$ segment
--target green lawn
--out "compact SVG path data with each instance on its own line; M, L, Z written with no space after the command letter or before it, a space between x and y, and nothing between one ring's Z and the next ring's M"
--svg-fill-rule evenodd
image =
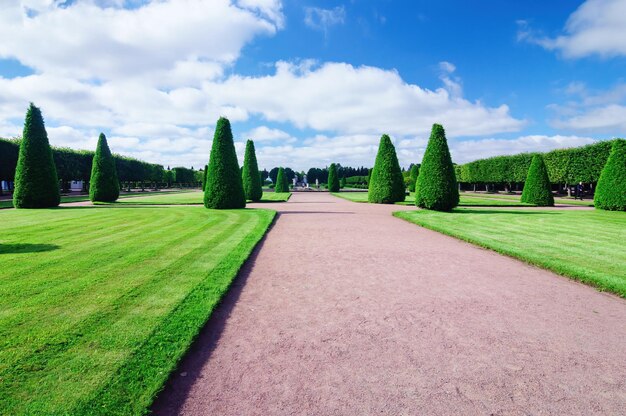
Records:
M441 232L554 271L616 294L626 298L626 251L623 246L626 239L626 216L622 212L567 210L495 210L459 208L450 213L422 210L399 212L393 214L398 217L436 231Z
M120 207L113 208L72 207L41 210L7 210L0 213L3 228L0 237L0 394L0 414L12 415L29 414L63 415L108 414L132 415L145 413L153 398L210 315L250 252L266 231L275 215L273 211L252 209L215 211L199 207Z
M146 191L142 192L137 192L125 193L120 195L120 199L131 198L138 196L163 195L174 195L180 193L185 193L191 191L159 191L157 192ZM61 203L89 201L89 195L81 195L79 196L61 196ZM12 200L0 200L0 209L5 208L12 208L13 206Z
M463 197L471 198L492 199L507 200L520 201L520 195L500 194L484 193L480 193L462 192L460 195ZM573 199L575 198L561 197L555 197L555 203L572 205L587 206L593 206L593 199L577 200Z
M504 207L531 206L531 205L512 200L501 200L493 198L465 197L467 196L461 194L460 201L460 206L483 206L488 207L493 206ZM355 202L367 202L368 192L340 192L338 193L333 193L333 195ZM396 203L400 205L415 205L415 200L414 195L412 192L411 195L407 196L404 202Z
M138 196L126 198L119 200L114 204L151 205L182 205L195 204L199 205L203 204L203 193L200 191L191 191L172 194L156 194L148 196ZM284 202L288 200L292 193L284 193L264 192L260 202Z

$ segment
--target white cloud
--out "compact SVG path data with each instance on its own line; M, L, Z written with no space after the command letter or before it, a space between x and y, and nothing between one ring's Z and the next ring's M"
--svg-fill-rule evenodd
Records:
M262 142L279 141L283 143L294 143L297 139L292 136L288 133L280 129L270 128L266 126L260 126L253 129L242 134L242 138L246 139L250 139L256 142Z
M606 106L591 109L581 114L564 119L551 120L551 125L557 128L578 131L601 132L608 132L621 137L626 130L626 105L611 104Z
M332 9L326 9L315 7L305 7L305 24L312 29L321 31L327 34L330 27L344 23L346 14L344 6L339 6Z
M541 36L533 31L528 25L526 21L518 21L519 28L518 35L518 40L523 40L541 45L547 49L560 51L567 58L579 58L592 55L598 55L604 57L622 56L626 55L626 0L587 0L568 18L564 30L565 34L552 38Z

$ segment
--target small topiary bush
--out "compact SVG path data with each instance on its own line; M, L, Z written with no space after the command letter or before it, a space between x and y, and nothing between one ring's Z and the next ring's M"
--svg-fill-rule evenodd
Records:
M626 140L619 139L614 142L606 164L602 170L600 176L595 192L594 199L594 204L596 208L605 210L618 211L626 211Z
M422 208L439 211L450 211L459 204L459 195L457 182L443 126L435 123L432 128L431 134L419 171L416 183L416 193L415 200L417 206Z
M371 171L371 175L368 185L368 202L373 203L391 204L405 200L405 187L401 169L399 165L394 145L388 135L384 134L381 138L377 155L374 167Z
M258 169L258 165L256 157L254 144L252 140L247 140L242 173L242 179L245 195L247 200L258 201L262 199L262 192L261 177Z
M328 188L330 192L339 192L340 188L340 184L338 176L337 169L335 163L331 163L330 168L329 166L328 181Z
M539 154L534 155L530 165L524 186L521 198L521 202L532 204L539 206L554 206L554 199L551 190L551 184L548 175L547 169L542 156Z
M280 167L278 171L275 188L275 192L279 193L288 192L289 192L289 186L286 174L285 173L284 168Z
M31 103L26 114L23 135L20 145L15 175L15 187L13 197L13 203L16 208L44 208L58 206L60 202L59 182L51 148L40 109Z
M89 193L91 202L113 202L118 199L120 190L115 161L108 146L108 144L105 136L102 132L99 137L95 154L93 158Z
M240 169L238 163L230 124L227 118L221 117L217 123L213 141L207 173L207 177L204 196L204 204L206 208L219 209L227 209L244 208L246 204Z
M409 184L409 191L411 192L415 192L416 184L419 173L419 166L415 164L411 167L411 168L409 176L410 179Z

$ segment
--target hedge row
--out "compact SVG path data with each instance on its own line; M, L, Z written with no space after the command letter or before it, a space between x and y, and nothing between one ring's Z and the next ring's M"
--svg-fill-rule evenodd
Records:
M551 183L573 184L581 181L585 183L596 183L607 160L614 140L604 141L582 147L556 150L543 154L543 158L548 171ZM494 184L521 183L525 181L534 153L524 153L510 156L500 156L478 160L465 164L456 166L456 174L458 182L467 183L490 183Z
M66 148L53 148L52 151L59 180L66 181L77 180L90 181L94 151L77 150ZM163 166L149 163L121 155L114 155L118 177L120 181L144 181L159 182L165 177ZM0 180L14 181L18 156L20 140L16 139L9 140L0 138Z

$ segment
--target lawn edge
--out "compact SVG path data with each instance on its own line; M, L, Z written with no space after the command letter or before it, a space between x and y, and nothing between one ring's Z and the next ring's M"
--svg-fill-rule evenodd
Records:
M587 277L573 273L569 273L564 270L559 270L546 263L516 254L514 251L495 247L475 239L457 234L455 232L435 226L426 225L414 221L405 217L414 211L397 211L392 213L393 216L400 219L423 228L431 230L454 238L474 245L523 262L530 265L535 266L586 285L595 289L601 292L607 292L619 297L626 299L626 292L621 292L608 285L604 285Z
M141 346L137 348L102 387L96 390L89 396L81 400L68 414L95 415L142 415L150 413L150 407L199 335L202 329L228 292L233 283L255 249L275 223L277 216L276 211L265 209L254 209L266 213L267 217L261 219L255 230L249 233L227 259L222 260L174 309L152 333ZM221 284L216 286L214 276L222 276ZM216 290L217 298L212 298Z

